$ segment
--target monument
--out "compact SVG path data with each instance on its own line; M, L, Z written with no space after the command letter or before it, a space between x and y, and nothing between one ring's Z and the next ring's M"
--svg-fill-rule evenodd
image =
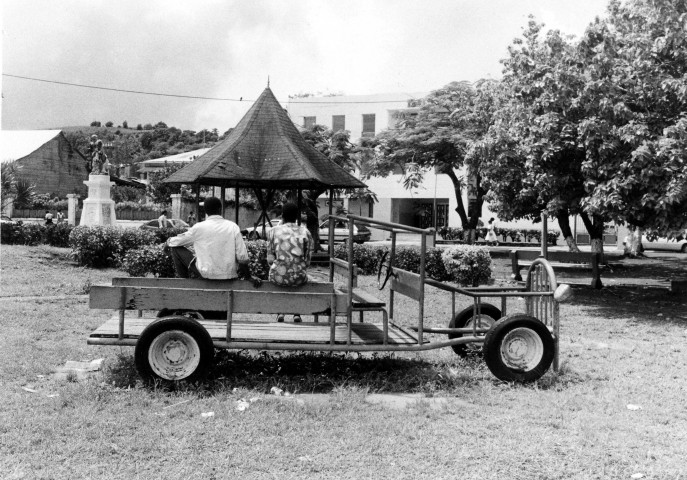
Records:
M80 225L116 225L115 203L111 198L110 188L115 183L110 181L109 170L109 163L105 154L102 141L98 139L96 135L92 135L89 147L89 153L91 156L91 170L88 181L84 181L84 184L88 186L88 197L83 203L83 208L80 223Z

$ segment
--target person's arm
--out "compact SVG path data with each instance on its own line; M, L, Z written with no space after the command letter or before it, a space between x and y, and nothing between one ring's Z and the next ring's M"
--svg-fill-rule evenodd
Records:
M166 243L170 247L176 247L193 245L196 237L196 229L193 227L189 229L189 230L174 237L169 238Z
M304 259L306 264L306 268L310 266L312 256L313 248L313 244L314 240L309 230L306 227L306 236L304 248Z

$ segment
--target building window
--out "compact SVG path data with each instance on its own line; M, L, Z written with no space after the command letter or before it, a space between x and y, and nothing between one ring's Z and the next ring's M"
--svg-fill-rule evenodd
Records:
M337 132L343 130L345 130L345 115L333 115L332 118L332 130L333 132Z
M363 114L362 117L363 121L362 136L365 137L370 137L375 135L375 114Z
M303 124L304 128L309 129L313 127L316 123L316 117L314 116L307 116L302 118L304 118Z

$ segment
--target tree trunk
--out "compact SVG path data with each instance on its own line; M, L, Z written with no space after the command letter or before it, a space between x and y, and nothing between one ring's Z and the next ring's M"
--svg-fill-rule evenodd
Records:
M580 216L590 236L591 251L594 252L603 253L603 239L604 223L602 218L597 215L593 215L591 219L585 212L581 212Z
M575 241L572 231L570 227L569 217L569 213L567 209L557 211L556 218L561 229L562 234L570 252L581 252Z
M452 168L448 168L442 173L446 173L452 181L457 201L457 206L456 211L459 215L463 229L466 233L466 242L469 244L474 244L476 240L476 230L481 214L484 201L484 196L486 193L481 187L481 179L479 175L476 175L477 184L477 188L474 208L470 211L466 212L465 205L462 199L462 187L460 179L456 175ZM468 213L471 215L468 218Z
M453 170L449 168L445 171L443 173L447 174L451 180L454 188L454 193L456 197L457 202L457 206L455 210L458 214L460 218L461 222L461 226L465 229L467 229L468 219L464 203L462 197L462 186L460 181Z
M640 227L636 227L634 231L631 233L630 238L629 254L633 257L638 257L643 256L643 246L641 241L642 235L642 230Z

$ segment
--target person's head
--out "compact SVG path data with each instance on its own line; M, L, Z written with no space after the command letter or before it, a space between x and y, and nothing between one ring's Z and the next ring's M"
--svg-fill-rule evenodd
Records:
M491 219L490 217L489 223L493 223L495 219L492 217Z
M46 214L49 214L50 213L49 210L46 210Z
M210 197L205 199L204 204L204 209L207 216L216 215L220 215L221 213L222 206L221 202L218 198L214 197Z
M283 203L282 210L282 219L285 223L289 223L296 222L298 218L298 209L297 205L291 202Z
M163 210L161 214L162 215L166 216L167 215L167 211L165 210Z
M93 134L95 135L91 135L91 137L90 137L92 142L95 142L97 139L97 135Z

